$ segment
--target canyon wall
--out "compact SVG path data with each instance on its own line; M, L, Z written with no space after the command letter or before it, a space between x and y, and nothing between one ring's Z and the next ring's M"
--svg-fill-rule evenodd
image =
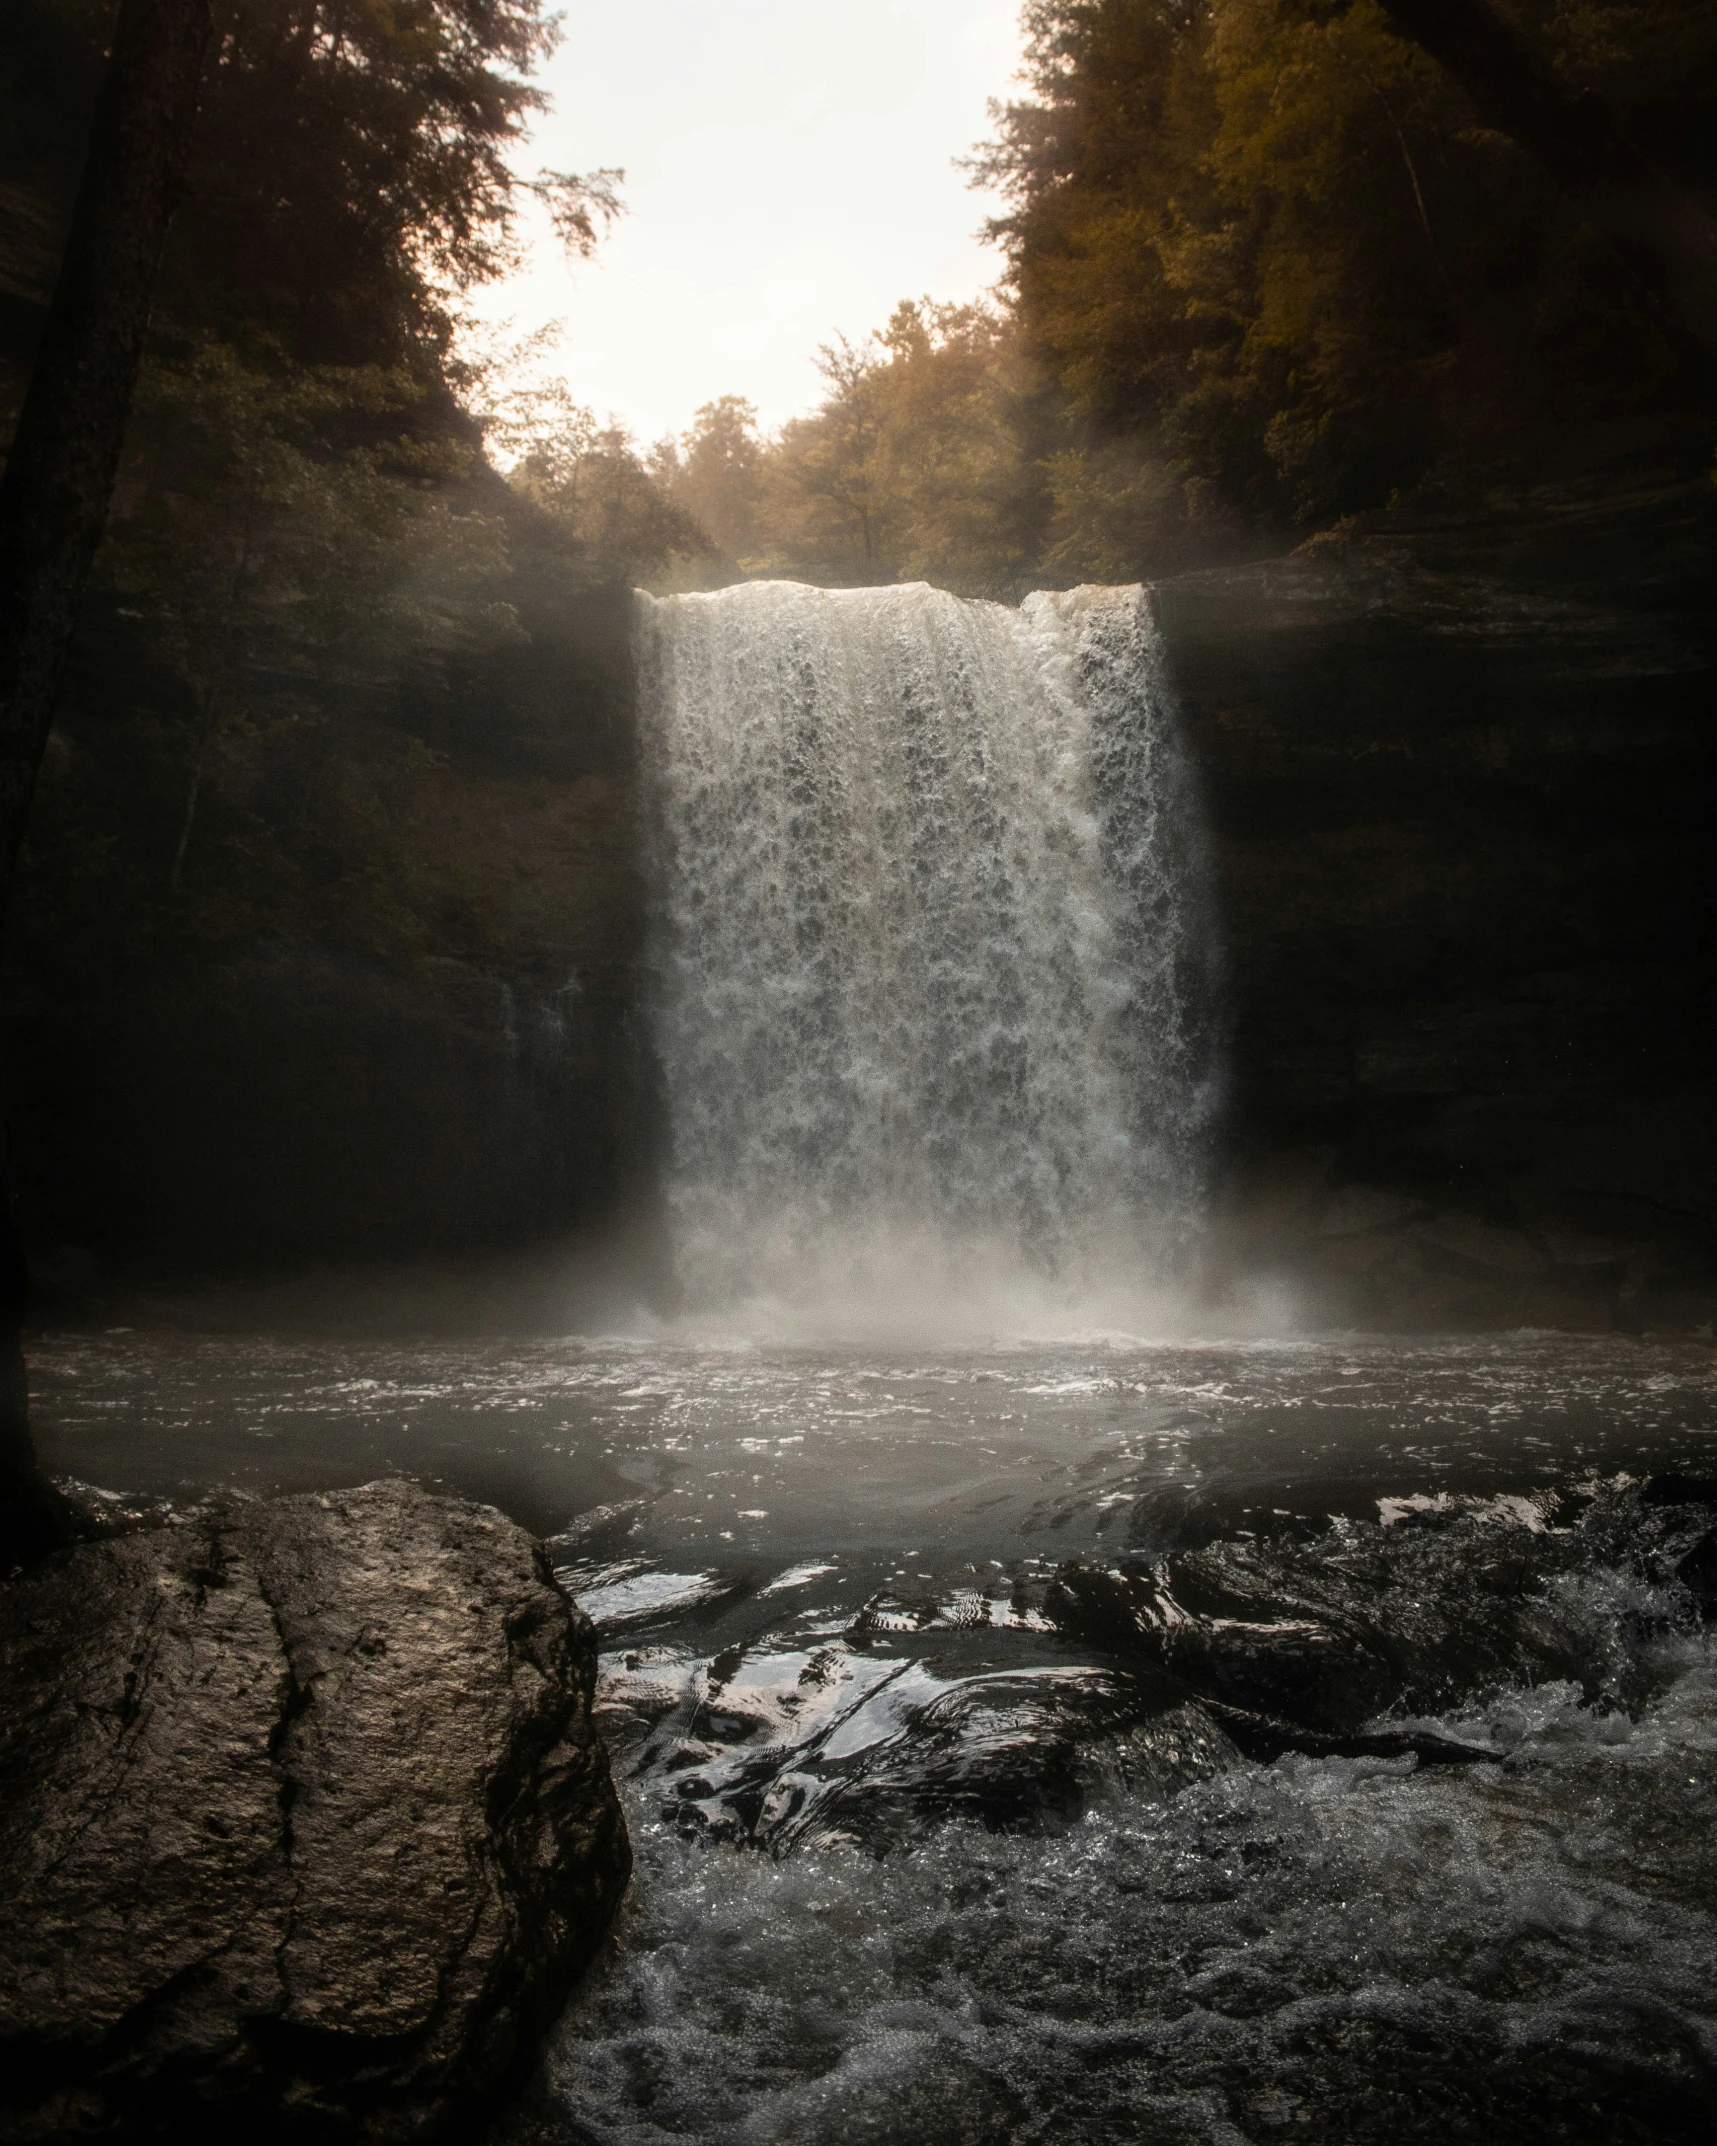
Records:
M555 641L533 645L543 726L565 749L532 765L451 753L413 789L406 839L415 873L468 928L447 930L445 952L332 944L272 931L135 976L14 975L3 1013L13 1167L47 1316L95 1312L131 1287L362 1261L448 1257L558 1239L625 1206L650 1177L652 1078L635 999L642 924L630 702L630 591L613 589L582 598Z
M1154 594L1213 832L1231 1040L1219 1265L1288 1286L1315 1315L1385 1325L1553 1324L1697 1331L1717 1316L1712 800L1714 490L1698 461L1634 441L1547 482L1366 518L1283 558L1163 582ZM539 731L562 746L516 763L455 751L421 788L411 837L422 866L484 920L486 951L393 957L275 936L234 947L209 968L44 1001L13 993L5 1021L17 1177L52 1317L111 1304L130 1284L543 1245L649 1205L660 1109L638 1002L643 925L626 591L596 591L530 657Z
M1699 1327L1717 1312L1713 945L1714 512L1717 496L1700 461L1663 442L1611 441L1549 482L1506 484L1444 505L1368 516L1283 559L1171 580L1156 595L1215 833L1232 1033L1232 1249L1249 1259L1315 1273L1333 1316Z

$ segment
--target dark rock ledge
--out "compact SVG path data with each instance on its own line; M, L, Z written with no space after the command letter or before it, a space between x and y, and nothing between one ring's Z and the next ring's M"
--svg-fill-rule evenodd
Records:
M0 2139L29 2142L94 2137L342 2141L419 2140L474 2123L476 2106L523 2063L606 1931L630 1870L625 1828L590 1712L596 1653L590 1624L554 1586L534 1540L498 1513L393 1482L346 1492L243 1505L73 1548L0 1591Z

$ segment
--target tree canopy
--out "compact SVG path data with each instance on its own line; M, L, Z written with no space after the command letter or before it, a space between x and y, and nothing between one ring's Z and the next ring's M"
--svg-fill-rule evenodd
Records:
M1130 441L1157 466L1166 489L1151 513L1159 542L1195 536L1206 516L1300 525L1381 503L1443 458L1519 446L1565 425L1701 404L1710 385L1696 342L1625 245L1520 142L1479 119L1460 85L1371 0L1215 0L1204 6L1145 0L1033 0L1027 10L1029 95L1005 108L978 168L1010 201L997 226L1025 342L1063 396L1087 449ZM1572 93L1624 107L1661 101L1674 80L1687 107L1709 102L1717 61L1717 12L1703 0L1535 0L1512 11L1524 37Z
M1706 219L1717 196L1717 7L1712 0L1523 0L1466 6L1515 72L1499 94L1480 68L1453 69L1401 25L1440 10L1384 0L1028 0L1022 94L1000 108L971 169L1006 205L991 227L1003 275L994 304L963 308L906 303L872 340L825 350L823 404L767 441L731 396L657 456L661 480L732 570L844 581L926 576L956 588L1009 596L1036 582L1130 579L1286 546L1346 516L1507 461L1531 467L1571 435L1642 423L1710 433L1713 352L1658 240L1666 218ZM1545 146L1560 127L1595 145L1590 176Z
M525 674L556 610L616 567L595 539L506 485L482 458L481 389L456 337L463 294L511 265L526 197L543 201L566 244L587 249L617 206L616 173L517 175L524 126L541 101L531 76L560 33L546 0L221 0L186 200L170 237L138 401L33 827L12 962L45 991L180 960L262 932L388 952L484 950L481 923L413 849L414 813L450 753L490 767L579 752L577 738L549 741ZM0 32L0 184L50 242L74 187L114 0L15 0ZM15 391L35 328L28 307L0 318L0 365Z

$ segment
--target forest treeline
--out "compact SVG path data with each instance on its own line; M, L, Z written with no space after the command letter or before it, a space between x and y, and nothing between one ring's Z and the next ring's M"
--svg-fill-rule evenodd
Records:
M1529 469L1571 432L1681 418L1708 434L1714 401L1711 355L1636 229L1477 113L1467 92L1371 0L1029 0L1024 94L995 112L994 138L973 156L973 177L1002 194L1000 290L986 306L904 305L869 343L825 350L823 407L765 440L744 402L713 401L688 434L645 457L666 498L696 520L732 568L846 582L924 577L967 592L1011 596L1032 585L1128 580L1289 546L1314 530L1487 466ZM1498 11L1574 112L1598 111L1708 226L1717 189L1717 9L1707 0L1510 0Z
M526 204L541 201L567 245L588 250L619 205L617 173L520 175L537 69L559 33L545 0L224 0L188 198L173 231L114 513L39 798L11 957L15 995L158 967L270 933L400 958L428 951L502 962L472 871L422 838L424 800L461 768L561 777L600 766L612 743L578 726L580 650L564 623L584 594L634 580L662 590L777 574L836 584L923 578L975 595L1144 576L1291 547L1315 530L1596 426L1711 425L1710 351L1636 231L1501 125L1374 0L1029 0L1024 78L971 168L999 196L997 293L977 306L904 302L872 338L825 349L821 405L768 436L742 398L717 396L681 438L639 443L550 387L522 393L472 359L458 329L466 295L510 266ZM1498 0L1497 13L1570 111L1595 111L1708 208L1717 182L1717 0ZM15 407L86 132L113 0L10 0L0 30L0 383Z
M564 643L568 606L614 571L501 479L483 453L481 373L459 357L459 313L469 291L508 269L527 200L543 201L567 245L588 250L615 206L614 173L519 175L513 167L538 96L531 79L559 33L544 0L223 0L186 197L170 235L118 488L43 771L9 947L12 1006L137 981L263 934L391 956L496 954L468 870L421 839L425 804L450 768L578 772L608 747L560 720L582 659ZM15 415L79 170L116 0L8 0L0 39L0 392Z

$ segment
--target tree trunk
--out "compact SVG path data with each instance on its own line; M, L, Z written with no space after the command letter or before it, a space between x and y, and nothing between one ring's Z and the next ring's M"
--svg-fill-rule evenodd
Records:
M213 0L122 0L84 171L49 314L0 488L0 924L4 919L37 773L91 563L106 521L167 229L183 187L188 146L213 33ZM0 1504L29 1503L35 1478L21 1352L24 1270L8 1186L0 1196Z
M1399 36L1416 44L1457 80L1482 125L1515 139L1570 191L1583 191L1596 181L1610 145L1611 127L1606 109L1570 96L1517 30L1482 0L1381 0L1382 9Z
M1661 114L1627 111L1599 98L1571 94L1516 29L1485 0L1380 0L1392 29L1436 60L1458 84L1481 124L1514 140L1619 243L1666 293L1689 330L1708 347L1717 347L1717 212L1675 153L1676 127L1653 123Z

